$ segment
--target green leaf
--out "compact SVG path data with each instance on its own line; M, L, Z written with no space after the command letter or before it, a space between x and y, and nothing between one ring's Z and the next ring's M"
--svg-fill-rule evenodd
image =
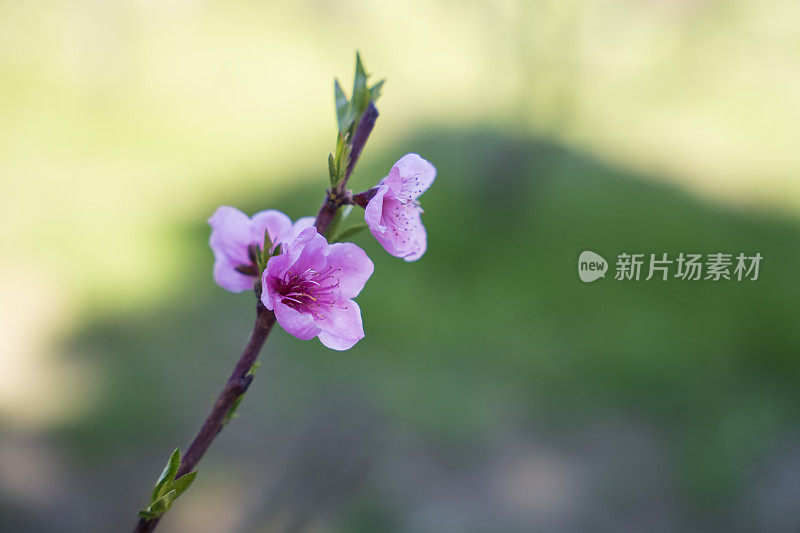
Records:
M347 117L349 109L349 103L346 96L339 83L337 78L334 85L334 96L338 127L340 132L344 132L351 125L347 123Z
M242 401L244 395L240 395L239 397L235 399L225 416L222 423L223 427L227 426L231 421L239 416L237 412L238 408Z
M372 103L375 103L379 97L381 93L382 86L383 86L386 80L384 79L376 83L369 88L370 99Z
M337 234L339 228L351 213L353 209L353 205L345 205L338 209L337 209L333 219L330 224L325 234L326 238L328 238L329 242L333 242L330 237Z
M170 509L175 500L191 486L197 476L197 470L180 477L176 480L172 477L166 476L164 480L171 480L163 491L164 494L154 495L150 504L147 508L143 509L138 512L139 516L149 520L156 518Z
M181 452L180 448L176 448L158 479L150 501L154 501L164 494L169 491L177 473L180 464L181 456Z
M261 257L256 259L258 263L257 267L260 275L266 267L268 261L271 256L270 251L272 247L272 241L266 228L265 227L263 245L262 250Z
M175 493L174 499L176 499L182 494L190 487L197 475L197 471L193 471L184 475L176 480L173 486Z
M354 109L363 111L369 103L369 92L367 88L367 83L368 75L365 69L359 52L356 52L356 61L354 81L353 92L351 102L355 104Z
M238 409L244 397L244 394L241 395L235 399L230 408L226 414L223 420L223 427L227 425L229 422L238 417ZM254 362L248 370L245 376L252 378L257 370L261 366L261 362Z
M335 159L333 154L329 154L328 160L329 174L330 182L333 187L336 183L337 179L337 174Z
M337 136L337 142L335 154L329 157L329 170L332 186L336 186L344 176L349 160L351 148L348 142L349 134L342 135L340 132Z
M177 493L176 490L171 490L151 503L148 507L139 511L138 514L145 519L150 520L157 518L164 513L169 510L172 504L177 497Z
M370 102L371 96L367 84L368 75L364 66L359 52L356 52L356 62L354 79L353 92L350 103L349 109L353 119L353 122L349 129L351 135L354 133L363 114Z
M176 497L176 491L173 489L152 503L149 508L150 512L157 516L158 516L169 510Z
M246 376L254 376L255 372L260 368L261 364L262 363L257 361L252 364L250 368L246 374Z
M336 237L332 242L343 242L346 240L351 238L362 231L368 227L367 224L359 224L342 230Z
M336 161L337 166L337 170L340 174L344 166L345 168L349 155L350 148L349 141L349 134L344 134L346 135L339 134L337 138Z
M337 147L333 154L329 155L328 164L331 187L336 187L342 180L350 161L351 141L367 108L379 98L384 80L379 81L370 87L368 83L369 74L367 72L359 52L356 52L355 70L352 95L349 102L337 78L334 82L334 98L339 136L337 140Z

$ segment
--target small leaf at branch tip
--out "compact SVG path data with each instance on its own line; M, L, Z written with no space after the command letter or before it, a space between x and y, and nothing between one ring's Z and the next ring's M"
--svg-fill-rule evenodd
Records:
M346 205L336 210L336 212L324 236L331 242L335 242L333 238L338 232L338 228L340 228L352 211L353 205Z
M173 486L175 493L174 499L176 499L182 494L190 487L197 475L197 471L193 471L184 475L176 480Z
M181 451L179 446L171 455L169 460L158 479L157 483L152 494L151 501L155 501L159 497L168 492L174 479L180 465L181 455Z
M353 134L357 127L363 113L371 101L371 95L367 85L368 76L359 52L356 52L356 60L353 91L349 107L351 113L354 121L349 130Z
M176 490L172 490L167 493L155 501L149 506L147 510L153 517L157 517L170 509L173 502L176 496Z
M335 187L337 177L337 173L336 169L335 160L333 154L329 154L328 161L329 173L329 177L331 185Z
M186 490L193 481L195 476L193 474L185 483L185 485L180 492L176 489L171 489L165 494L156 499L146 508L139 511L138 515L147 520L152 520L157 518L169 510L174 502L180 494ZM181 478L182 479L190 475L189 473Z
M337 134L337 140L335 154L330 154L328 161L330 180L332 187L335 187L343 178L349 162L351 148L349 144L349 133L342 134L341 132Z
M231 421L239 416L237 412L239 406L244 396L244 393L235 399L228 412L225 416L223 420L222 425L224 428Z
M257 266L259 274L259 278L263 271L266 267L268 261L271 256L270 251L272 247L272 240L266 228L265 227L263 244L262 251L259 258L257 256Z
M261 362L257 361L252 364L252 365L246 374L246 376L253 376L258 369L260 368L261 364Z
M178 470L181 458L181 450L178 446L173 452L170 458L168 463L169 473L174 477Z
M367 79L368 75L364 66L362 58L359 51L357 49L356 54L356 64L355 68L356 76L361 76Z
M373 104L376 102L381 94L381 90L386 80L384 79L377 82L369 88L370 100Z
M336 147L335 151L329 155L328 162L329 176L332 189L340 185L344 180L351 162L350 158L353 147L351 143L365 113L370 106L380 95L384 80L368 86L369 75L366 70L360 52L356 51L355 69L352 94L349 101L338 79L334 79L334 98L338 131Z
M334 98L336 113L338 127L340 132L345 130L347 125L346 123L349 106L349 103L346 96L337 78L334 84Z
M343 242L351 238L359 233L368 227L366 224L360 224L345 229L341 231L333 241L334 243Z

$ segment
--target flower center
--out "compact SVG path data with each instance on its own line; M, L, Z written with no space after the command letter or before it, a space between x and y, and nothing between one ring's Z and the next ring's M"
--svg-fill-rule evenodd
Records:
M324 270L319 272L311 268L300 274L294 274L290 271L286 272L282 278L274 278L276 292L281 298L282 303L299 312L311 314L315 319L321 320L327 318L323 311L332 308L336 302L334 291L339 285L339 281L335 274L341 269L328 267Z

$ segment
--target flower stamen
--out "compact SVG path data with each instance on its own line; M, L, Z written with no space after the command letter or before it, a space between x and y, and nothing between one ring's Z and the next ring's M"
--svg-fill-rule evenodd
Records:
M273 278L275 291L280 297L282 303L299 312L310 314L317 320L324 320L327 316L322 312L324 308L334 308L337 300L334 294L340 283L334 274L342 269L329 267L319 272L309 267L301 274L297 275L288 270L282 278Z

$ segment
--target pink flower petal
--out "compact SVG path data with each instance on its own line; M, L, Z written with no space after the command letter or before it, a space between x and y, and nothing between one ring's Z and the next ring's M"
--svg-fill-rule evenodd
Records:
M293 263L291 270L294 274L300 274L308 270L321 271L326 267L326 256L328 245L327 240L317 232L316 228L310 227L302 231L298 237L289 247L291 256L295 257L296 250L300 249L300 253L296 256L297 258Z
M216 257L226 257L232 262L239 264L249 263L247 248L251 243L250 219L242 212L234 208L226 206L220 206L208 220L212 228L209 243Z
M293 242L300 234L304 230L308 228L313 227L315 222L315 217L304 217L299 219L293 224L288 233L284 237L283 241L289 243Z
M384 196L389 192L389 185L379 185L379 188L377 192L369 201L365 210L365 220L369 227L374 229L380 232L385 231L386 227L382 225L381 221L383 209Z
M338 243L330 245L327 260L328 266L338 270L337 275L339 282L339 289L343 298L352 298L359 294L374 271L374 265L362 248L352 243Z
M375 268L364 251L352 243L344 243L329 245L313 226L303 230L293 242L285 246L281 254L270 258L262 276L262 288L261 300L267 309L274 309L278 323L289 333L303 340L318 336L323 344L334 349L341 350L349 348L364 336L360 310L357 304L349 298L358 294Z
M232 292L242 292L248 290L252 290L254 285L253 277L245 275L235 270L235 266L232 266L227 258L221 258L215 261L213 272L213 276L216 283L221 287Z
M337 308L329 312L325 319L317 322L321 330L319 334L319 339L326 347L337 350L347 350L357 343L360 339L364 338L363 326L360 308L355 302L351 300L343 301L344 308Z
M436 170L434 166L417 154L411 153L404 156L395 163L388 176L387 181L392 189L392 193L399 197L404 199L415 200L431 186L436 176Z
M427 238L425 229L422 223L420 210L415 204L402 202L394 197L384 199L382 219L387 230L383 231L370 227L371 232L388 253L396 257L405 258L408 262L418 259L425 253L427 246Z
M270 239L274 245L287 239L296 237L304 227L309 226L308 219L302 219L293 225L288 216L276 210L268 210L257 213L252 219L237 209L222 205L209 219L212 230L209 242L215 257L214 272L214 279L222 287L233 292L240 292L254 288L255 276L243 274L237 268L245 267L255 270L251 253L251 246L261 250L264 243L264 232L268 232Z
M320 333L320 329L315 322L311 315L299 312L281 303L277 303L274 310L277 321L285 331L299 339L304 340L309 340L315 337Z
M404 156L395 163L386 178L379 182L376 193L365 208L365 220L371 232L389 254L410 261L415 261L423 255L427 248L427 234L420 217L422 210L415 200L431 186L436 176L436 169L428 161L413 153Z
M273 245L283 241L287 235L291 235L292 223L290 218L282 212L275 210L266 210L258 213L252 217L251 226L251 242L257 243L260 249L263 245L265 230L269 233L270 239Z

